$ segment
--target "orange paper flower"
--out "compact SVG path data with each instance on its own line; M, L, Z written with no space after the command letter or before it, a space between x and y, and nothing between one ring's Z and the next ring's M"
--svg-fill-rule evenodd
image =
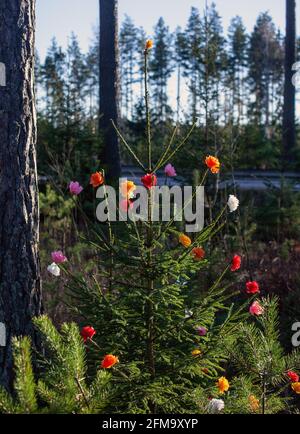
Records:
M194 257L195 260L199 261L203 260L205 256L205 252L203 248L199 247L195 247L192 251L191 253Z
M293 390L296 394L300 394L300 382L294 382L296 383L292 383L291 386Z
M220 163L217 157L209 156L205 158L205 163L209 169L210 169L211 173L215 174L219 173L220 169Z
M258 411L259 409L260 402L259 401L254 395L250 395L248 399L251 410L254 412Z
M90 184L95 188L99 187L99 186L103 185L104 181L104 177L103 177L102 173L98 172L95 172L95 173L91 175L90 180Z
M219 390L220 393L223 394L228 391L230 386L228 380L224 377L220 377L217 382L217 386Z
M154 44L153 45L153 41L150 39L148 40L147 40L145 45L145 49L148 50L152 49Z
M127 199L131 199L135 190L136 190L136 186L133 181L125 181L121 184L120 189L120 191L122 196Z
M101 364L101 367L105 369L109 369L110 368L116 364L120 362L119 361L118 357L110 354L105 356Z
M186 235L185 234L181 234L179 237L179 241L184 247L189 248L192 243L191 239Z

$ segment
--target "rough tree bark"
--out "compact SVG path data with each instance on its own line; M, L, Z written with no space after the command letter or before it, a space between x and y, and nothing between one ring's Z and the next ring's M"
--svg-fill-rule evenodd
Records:
M31 320L33 316L39 315L41 311L41 299L38 248L38 196L35 143L36 145L36 122L34 85L35 0L0 0L0 61L6 65L6 87L0 87L0 322L4 323L6 328L6 347L0 347L0 383L9 389L12 381L12 365L11 340L12 336L30 335L35 344L37 340Z
M100 94L100 114L99 127L103 134L104 142L104 148L102 156L102 161L107 167L109 177L114 178L119 178L120 174L120 161L118 137L112 126L111 121L112 119L117 125L119 116L119 67L118 44L118 0L100 0Z
M292 82L292 79L294 72L291 68L296 61L296 5L295 0L286 0L286 28L285 51L285 74L284 97L283 128L283 142L284 150L283 154L285 162L293 162L293 150L295 146L296 138L295 117L296 89Z

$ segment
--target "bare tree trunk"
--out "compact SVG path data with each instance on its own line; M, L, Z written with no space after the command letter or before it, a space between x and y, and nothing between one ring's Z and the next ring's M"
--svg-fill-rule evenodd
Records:
M118 44L118 0L100 0L100 117L99 126L103 133L104 141L104 149L102 157L102 161L107 167L108 175L113 178L118 178L120 175L120 161L118 137L112 126L111 119L117 124L119 116L119 67Z
M41 313L40 269L38 251L38 230L39 220L36 157L36 123L34 83L35 0L0 0L0 61L4 63L6 68L6 86L0 87L0 322L4 323L6 330L6 346L0 348L0 384L10 389L12 380L12 365L11 340L13 336L30 335L34 344L37 340L31 319Z
M283 129L284 160L289 162L293 161L293 157L292 152L295 146L296 138L295 119L296 89L292 82L293 72L292 67L296 60L296 5L295 0L286 0L286 28L285 51L285 74L284 97Z

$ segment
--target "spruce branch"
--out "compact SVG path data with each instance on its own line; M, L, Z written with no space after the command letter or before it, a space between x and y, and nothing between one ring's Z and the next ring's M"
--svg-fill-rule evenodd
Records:
M148 172L147 171L145 167L135 153L131 147L127 142L113 120L111 120L113 126L117 134L128 151L134 159L139 166L141 167L144 172Z

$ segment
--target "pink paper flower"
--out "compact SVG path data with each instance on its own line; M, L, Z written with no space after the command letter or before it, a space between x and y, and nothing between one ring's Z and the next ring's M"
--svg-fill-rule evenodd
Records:
M83 190L83 188L79 183L79 182L75 181L77 182L71 181L69 185L69 189L71 194L75 195L79 195Z
M121 199L120 205L120 209L124 212L126 213L128 210L133 208L133 202L131 200L127 199L123 199L122 201Z
M54 263L59 264L63 263L67 261L67 257L63 255L64 254L60 251L55 251L51 253L51 256Z
M170 164L169 164L165 167L164 171L166 176L169 177L176 177L177 175L175 168Z
M207 329L204 327L200 326L196 328L197 332L199 336L206 336L207 332Z
M264 314L264 309L258 301L254 301L252 305L250 307L249 311L251 315L255 316L259 316Z

